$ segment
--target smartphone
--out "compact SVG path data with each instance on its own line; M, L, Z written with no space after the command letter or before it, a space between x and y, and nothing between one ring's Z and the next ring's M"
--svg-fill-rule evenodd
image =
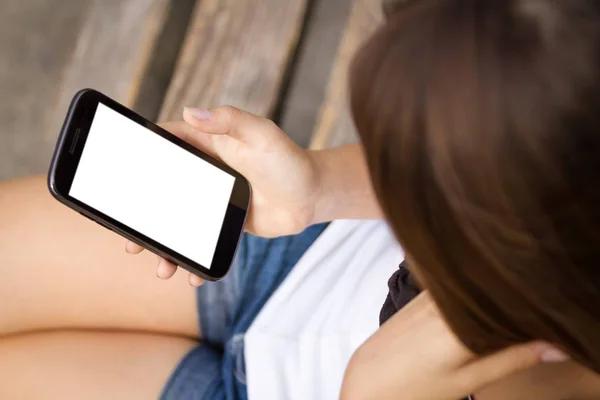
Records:
M58 140L48 176L49 190L56 199L84 216L203 278L212 281L223 278L230 268L243 231L251 196L250 184L241 174L106 96L92 89L86 89L77 93L72 101Z

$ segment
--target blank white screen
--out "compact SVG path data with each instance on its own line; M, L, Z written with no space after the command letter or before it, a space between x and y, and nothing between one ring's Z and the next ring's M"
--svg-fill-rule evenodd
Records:
M210 268L233 187L235 178L106 106L99 103L70 191L69 195L207 268Z

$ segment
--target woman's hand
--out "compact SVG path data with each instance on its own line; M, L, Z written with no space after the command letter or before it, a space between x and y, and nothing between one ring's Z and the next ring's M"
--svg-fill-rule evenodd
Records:
M203 151L221 160L245 176L252 185L252 198L246 228L251 233L265 237L283 236L300 232L313 222L315 208L321 187L315 161L310 153L297 145L271 121L232 107L222 107L210 110L203 110L187 108L183 111L185 122L170 122L161 124L162 127ZM177 267L159 257L157 274L160 278L169 279L175 272ZM127 252L134 254L141 252L143 248L129 241L126 247ZM190 274L190 283L195 286L202 284L202 279Z
M366 342L356 351L347 368L342 389L341 400L375 400L395 399L418 400L455 400L466 397L487 385L519 371L530 368L541 362L561 362L567 360L567 356L547 343L537 342L515 346L486 357L476 357L456 338L440 315L429 294L424 292L390 319Z

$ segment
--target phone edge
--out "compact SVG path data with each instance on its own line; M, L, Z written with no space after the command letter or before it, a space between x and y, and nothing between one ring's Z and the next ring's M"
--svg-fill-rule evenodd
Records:
M47 187L54 198L60 201L64 204L66 204L63 200L62 196L58 192L55 185L55 175L59 156L63 149L67 134L67 129L74 115L77 104L81 97L86 93L95 90L88 88L77 91L76 93L71 101L61 128L51 161L47 179Z
M164 253L150 244L123 231L115 225L101 219L70 201L59 193L55 184L55 175L59 157L63 149L67 134L67 129L74 115L78 102L83 95L89 92L94 92L106 97L108 97L95 89L88 88L77 91L70 104L64 121L61 128L58 139L51 161L47 179L47 187L52 196L58 201L69 208L106 229L115 233L122 237L135 243L143 247L147 250L168 260L175 263L180 267L193 274L198 276L207 281L215 282L223 279L230 273L238 251L240 243L244 233L244 229L240 233L231 264L227 271L223 276L218 278L207 275L199 270L188 265L170 255ZM252 187L248 179L238 173L242 177L244 182L248 185L249 193L247 211L251 205L252 192ZM246 223L249 212L246 212L243 224L243 229Z

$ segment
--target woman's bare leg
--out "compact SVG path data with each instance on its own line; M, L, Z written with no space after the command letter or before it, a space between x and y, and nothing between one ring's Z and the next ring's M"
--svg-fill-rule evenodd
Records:
M133 256L124 252L125 241L117 235L91 222L54 200L46 188L44 176L0 184L0 341L3 335L43 330L67 329L112 329L160 333L197 338L199 333L194 290L187 282L187 275L181 272L169 281L161 281L155 276L156 257L149 253Z
M0 399L88 400L101 399L145 400L157 399L170 375L181 358L195 345L194 341L186 338L129 333L83 332L57 332L16 336L0 340Z

